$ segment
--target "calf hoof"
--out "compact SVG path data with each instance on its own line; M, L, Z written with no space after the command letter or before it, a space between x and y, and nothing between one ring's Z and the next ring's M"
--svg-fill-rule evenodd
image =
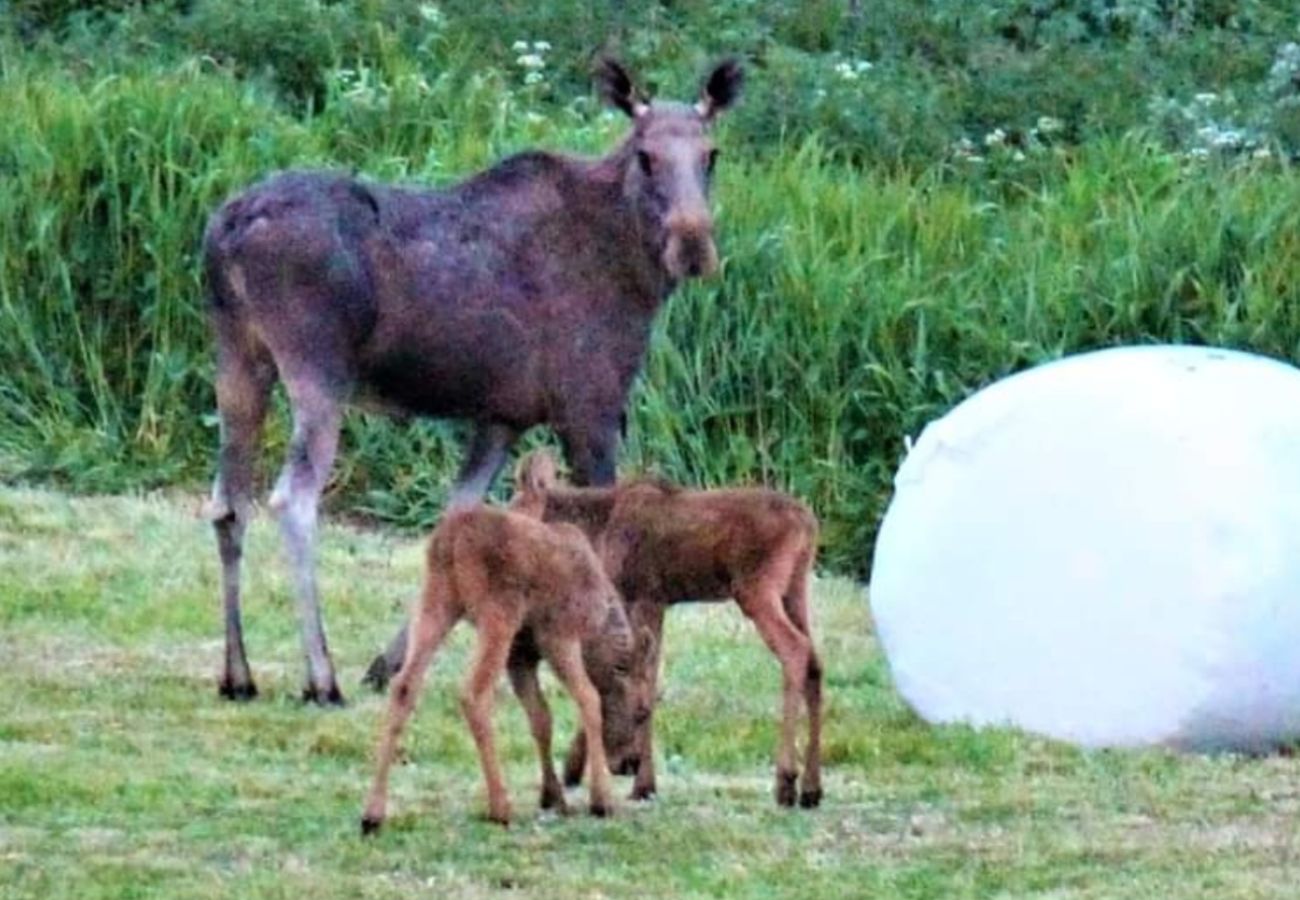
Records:
M377 693L383 693L389 684L394 673L390 671L385 655L381 654L371 662L362 679L362 685L370 687Z
M640 768L640 758L635 756L629 756L619 761L615 768L613 769L612 774L619 776L635 776L638 772Z
M653 784L647 785L638 785L634 784L629 798L635 801L648 801L653 800L656 796L656 789Z
M256 686L251 680L243 682L237 682L225 676L219 683L219 695L225 699L235 701L249 701L257 697L258 692Z
M823 794L822 790L819 786L818 788L804 788L800 794L799 799L799 804L801 808L808 809L816 808L820 805Z
M581 784L583 775L582 770L572 771L566 769L563 778L563 783L566 788L573 788L577 787Z
M777 803L782 806L791 807L795 806L797 792L796 788L797 774L793 773L778 772L775 792Z
M328 688L320 688L310 684L303 688L302 701L306 703L311 703L321 706L330 706L341 707L346 705L343 697L336 684L332 682Z
M488 821L509 828L511 815L510 809L507 805L507 807L500 809L488 811L486 817Z
M556 785L553 789L543 788L540 799L540 808L543 810L553 810L561 815L569 815L569 810L562 790Z
M612 816L614 812L613 805L607 801L592 801L590 808L590 813L593 817L602 818L607 818Z
M361 818L360 825L360 829L362 837L368 837L377 833L382 827L383 820L379 818L375 818L368 815Z

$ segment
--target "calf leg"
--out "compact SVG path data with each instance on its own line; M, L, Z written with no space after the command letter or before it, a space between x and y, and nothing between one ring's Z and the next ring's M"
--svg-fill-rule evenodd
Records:
M510 620L499 614L481 614L477 622L478 638L474 661L462 691L461 706L478 751L488 793L488 819L507 826L511 813L509 799L504 785L491 731L491 714L493 702L493 688L507 662L512 642L519 628L519 622Z
M587 675L583 662L580 642L574 639L544 644L544 653L559 678L573 697L579 709L586 744L591 814L602 817L612 813L610 776L602 738L602 714L599 694Z
M770 650L777 656L783 671L783 708L781 732L777 758L776 795L778 804L791 807L796 801L797 770L795 736L811 658L811 642L786 615L780 593L764 583L756 587L738 593L737 599L742 610L752 621Z
M506 425L495 423L482 423L475 430L459 474L448 501L447 509L452 509L478 502L485 495L508 456L509 450L518 436L518 431ZM384 650L372 660L363 678L363 683L381 691L401 665L405 655L407 640L407 626L405 622Z
M324 704L339 704L343 702L328 649L321 615L315 568L318 504L336 453L341 419L341 403L323 383L324 379L303 373L284 375L294 416L294 427L286 462L272 495L271 506L279 514L281 529L294 580L307 672L303 700Z
M653 741L653 716L657 701L664 612L664 606L644 598L630 604L634 631L638 636L637 640L638 646L644 644L640 636L643 628L648 631L650 639L644 650L644 657L635 661L637 678L640 682L647 698L647 717L638 730L639 760L632 789L631 798L637 800L648 800L656 794L656 786Z
M402 732L414 709L430 661L456 621L446 602L441 601L427 607L417 606L414 613L416 639L412 642L408 657L392 685L386 719L376 752L376 775L366 803L361 823L362 834L369 834L378 830L385 819L389 772Z
M538 680L538 659L535 653L521 653L517 642L508 662L508 672L513 690L524 708L528 718L531 732L538 749L542 779L540 805L542 809L556 809L562 813L567 812L563 790L557 777L551 757L552 719Z
M809 653L804 695L807 706L809 731L799 801L801 807L810 808L819 806L822 796L820 754L821 740L822 674L822 666L815 647L812 643L810 612L808 602L808 580L811 560L805 557L793 575L788 592L783 599L784 608L791 621L809 640Z
M243 641L240 605L243 538L251 515L255 456L276 372L267 355L252 348L234 346L236 336L219 332L219 343L216 388L220 420L220 444L218 470L211 499L205 511L213 523L221 565L221 586L225 628L225 657L219 685L219 695L229 699L251 699L257 693L247 660Z
M581 784L587 761L587 742L584 728L580 726L573 739L566 754L563 783L567 787L575 787Z

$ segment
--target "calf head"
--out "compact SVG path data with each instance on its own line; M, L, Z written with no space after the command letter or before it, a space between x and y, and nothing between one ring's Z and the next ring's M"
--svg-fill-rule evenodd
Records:
M652 101L638 89L629 73L613 59L602 59L596 73L597 84L606 100L629 116L634 124L624 175L624 192L641 216L643 226L658 249L661 264L673 279L706 276L717 270L718 256L713 234L713 221L708 200L709 188L718 153L709 136L711 122L738 99L744 72L736 59L723 60L702 82L699 101L694 104Z
M586 641L583 648L584 663L588 674L601 697L603 743L611 770L617 773L635 765L632 761L639 758L639 728L649 717L651 708L643 703L644 690L636 667L637 654L640 650L640 640L634 641L622 601L615 595L609 608L601 634L597 638Z

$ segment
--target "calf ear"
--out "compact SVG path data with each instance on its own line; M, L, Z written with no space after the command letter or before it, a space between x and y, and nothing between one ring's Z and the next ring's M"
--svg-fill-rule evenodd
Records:
M609 57L601 57L597 62L594 73L594 79L598 90L606 102L619 109L632 118L637 118L645 114L649 108L648 100L635 83L629 72L617 61Z
M528 454L520 461L516 478L516 489L522 493L539 494L548 491L556 485L558 477L556 464L553 457L543 449Z
M711 120L718 114L731 107L739 97L744 79L744 71L739 61L735 57L722 60L704 80L701 87L701 95L696 109L705 120Z
M648 659L655 651L658 645L658 639L655 633L650 627L643 625L637 628L635 650L636 658L641 660Z

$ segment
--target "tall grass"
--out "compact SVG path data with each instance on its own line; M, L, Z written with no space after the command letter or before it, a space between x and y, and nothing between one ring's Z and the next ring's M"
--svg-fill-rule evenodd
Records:
M905 437L991 379L1069 352L1125 342L1166 340L1228 344L1291 359L1300 357L1299 253L1300 187L1287 167L1270 160L1248 165L1194 164L1139 136L1101 138L1073 148L1049 147L1022 163L1000 158L888 169L855 167L815 133L728 155L716 191L725 267L721 279L683 289L665 309L637 392L625 463L700 485L764 479L807 496L826 522L826 559L837 569L862 572ZM90 490L206 480L215 446L210 354L196 254L205 216L222 198L270 170L292 165L347 166L377 177L444 183L530 143L593 152L614 142L624 123L596 113L590 97L559 107L507 72L481 68L443 39L431 38L413 55L377 34L368 58L331 71L321 112L291 116L264 89L205 62L147 63L89 76L10 55L0 93L0 474L57 480ZM455 429L441 423L404 426L361 415L350 418L332 493L340 506L411 526L435 516L456 461ZM272 429L272 454L284 443L281 426Z

